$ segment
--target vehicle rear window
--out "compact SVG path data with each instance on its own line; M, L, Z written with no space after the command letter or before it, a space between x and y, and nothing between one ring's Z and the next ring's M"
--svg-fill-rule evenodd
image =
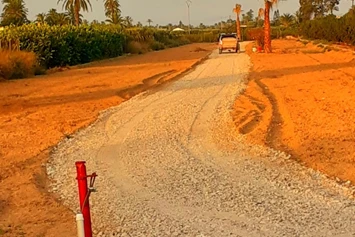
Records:
M221 39L228 38L237 38L236 35L223 35L222 34Z

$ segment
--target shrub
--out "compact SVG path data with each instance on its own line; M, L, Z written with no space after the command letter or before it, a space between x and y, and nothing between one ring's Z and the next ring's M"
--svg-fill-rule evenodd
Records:
M157 51L162 50L166 48L164 44L162 42L156 41L154 41L150 43L150 47L152 50Z
M349 44L355 45L355 16L349 13L338 19L334 16L329 16L304 22L301 25L301 32L303 36L310 39L321 40L325 40L329 42L341 42Z
M201 42L216 42L218 38L218 31L196 31L190 35L185 33L180 34L172 33L170 31L147 28L134 28L125 30L116 25L82 25L78 27L70 25L62 26L54 26L44 25L29 24L17 27L12 26L0 31L0 41L10 42L14 41L18 42L21 50L34 52L38 58L39 65L36 70L36 73L42 73L40 68L53 68L87 63L92 61L120 56L124 53L135 53L140 54L149 51L149 49L160 50L170 47L176 47L190 43Z
M125 36L120 28L115 26L89 26L83 25L79 27L71 26L54 26L29 24L18 27L9 27L0 32L0 39L10 40L17 39L20 41L20 50L31 51L36 53L39 59L40 65L48 68L53 67L60 66L81 64L100 59L119 56L123 53L125 42Z
M133 41L129 41L131 42L128 42L125 52L126 53L137 54L141 54L145 53L149 51L149 48L147 44L143 42Z
M264 29L262 28L255 28L253 29L249 29L247 32L247 38L250 40L255 40L258 47L259 46L264 47Z
M13 51L0 51L0 78L9 79L19 79L32 76L35 74L36 64L36 56L33 52Z

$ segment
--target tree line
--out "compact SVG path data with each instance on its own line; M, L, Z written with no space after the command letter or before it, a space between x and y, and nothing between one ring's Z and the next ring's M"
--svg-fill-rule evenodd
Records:
M51 9L46 13L39 13L36 17L35 22L39 24L60 25L74 24L72 25L89 24L87 20L83 19L82 12L87 12L93 9L90 0L58 0L57 4L61 4L65 12L59 12L55 9ZM13 25L18 26L29 23L28 14L28 8L27 8L24 0L2 0L4 7L1 16L1 25L4 26ZM118 0L105 0L103 1L105 12L106 22L93 21L93 23L105 23L118 24L130 27L133 25L133 19L129 16L122 16L120 4ZM150 19L148 23L152 23Z
M290 14L286 14L280 15L279 10L274 10L274 14L273 19L270 19L270 13L273 8L279 1L277 0L264 0L264 7L258 10L255 17L252 8L244 14L242 10L242 5L237 3L233 9L236 16L235 20L229 19L226 21L222 21L211 26L205 26L202 22L198 27L202 29L209 28L218 28L225 29L234 25L239 38L241 38L241 23L252 28L263 28L264 41L263 43L265 52L271 52L271 26L282 26L286 28L293 26L299 26L303 23L315 19L321 19L333 15L334 17L334 12L339 10L339 6L340 0L299 0L300 7L294 15ZM59 12L55 9L51 9L46 13L41 13L37 15L35 20L38 24L61 25L74 24L72 25L88 24L87 20L83 19L82 12L92 10L90 0L58 0L57 3L62 5L66 12ZM13 24L17 26L25 24L29 22L27 16L28 12L24 0L2 0L4 7L1 16L1 25L5 26ZM134 27L133 20L130 16L123 17L121 13L121 7L118 0L103 0L104 7L105 11L106 21L104 22L93 21L94 24L107 24L105 23L116 24L125 27ZM178 25L169 24L164 27L170 30L176 26L185 27L181 20ZM352 2L352 7L350 11L355 11L354 4L354 0L347 0ZM150 18L146 21L150 27L153 22ZM142 23L138 22L135 26L142 27Z

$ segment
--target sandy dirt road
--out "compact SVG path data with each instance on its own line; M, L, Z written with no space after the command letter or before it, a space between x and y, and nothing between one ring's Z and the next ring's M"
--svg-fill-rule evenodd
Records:
M211 53L215 44L202 44L194 44L138 55L125 56L78 66L65 71L33 78L0 82L0 233L1 237L15 237L22 236L35 237L44 236L48 237L57 236L59 228L63 237L75 236L75 220L69 210L61 205L47 190L48 179L43 165L47 162L51 148L65 137L95 121L100 111L116 106L141 92L175 78Z
M53 181L51 188L73 211L77 210L77 199L73 161L85 159L90 170L98 172L97 186L98 192L92 196L92 208L95 233L100 236L249 236L353 236L355 232L355 202L350 197L351 190L342 187L332 181L326 179L324 175L302 167L291 160L285 154L258 146L249 145L233 125L234 123L231 113L235 99L246 88L246 78L251 67L249 57L245 54L219 54L213 53L212 57L183 78L160 90L141 94L118 106L103 112L96 123L77 133L74 137L62 141L54 151L46 170Z

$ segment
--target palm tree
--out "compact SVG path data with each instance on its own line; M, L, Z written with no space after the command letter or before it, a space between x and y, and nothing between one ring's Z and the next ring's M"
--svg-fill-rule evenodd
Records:
M132 17L128 16L127 15L124 19L125 25L129 28L133 26L133 21Z
M66 25L70 23L70 17L65 13L58 13L56 9L50 9L47 15L46 16L45 21L50 25L59 25L61 26Z
M150 28L151 24L152 23L154 22L150 19L148 19L147 22Z
M120 14L116 15L113 15L107 18L106 21L107 23L112 24L113 24L119 25L123 27L125 26L124 22L125 24L124 20Z
M1 15L2 20L1 24L4 25L8 25L13 24L19 26L17 25L22 25L28 22L27 16L28 10L25 6L25 4L24 0L2 0L2 4L4 5L2 14Z
M272 52L271 41L271 35L270 16L270 9L271 9L273 5L278 3L278 0L264 0L265 4L264 21L264 34L265 32L264 38L265 36L264 41L265 41L264 48L265 53L270 53Z
M45 20L47 24L52 25L56 25L56 21L58 16L58 14L57 10L53 8L54 9L50 9L47 14Z
M122 22L120 6L118 0L104 0L105 15L107 18L107 20L106 21L112 24L121 24Z
M295 12L294 17L295 20L297 24L300 24L302 20L302 14L299 10Z
M283 26L287 28L288 27L294 23L295 21L295 17L293 15L289 14L284 14L280 17L280 21Z
M76 24L76 20L75 15L74 6L70 6L70 7L71 8L67 9L67 13L66 13L69 19L70 23L71 24L75 25ZM82 24L83 19L82 21L83 16L80 12L79 14L79 24Z
M60 25L61 26L70 24L71 21L70 20L69 16L65 13L59 13L57 16L56 21L56 25Z
M35 22L40 25L42 25L46 23L46 14L44 13L39 13L41 14L37 14Z
M143 24L142 23L138 21L136 26L139 28L142 28L143 26Z
M80 11L84 11L89 12L89 6L92 11L92 6L90 2L90 0L58 0L57 4L60 4L58 3L63 2L63 8L69 12L72 7L74 10L75 20L75 24L78 26L80 23Z
M241 6L240 4L236 4L234 9L233 10L234 13L236 13L236 24L238 39L241 39L241 33L240 22L240 18L239 18L241 11L242 13Z

